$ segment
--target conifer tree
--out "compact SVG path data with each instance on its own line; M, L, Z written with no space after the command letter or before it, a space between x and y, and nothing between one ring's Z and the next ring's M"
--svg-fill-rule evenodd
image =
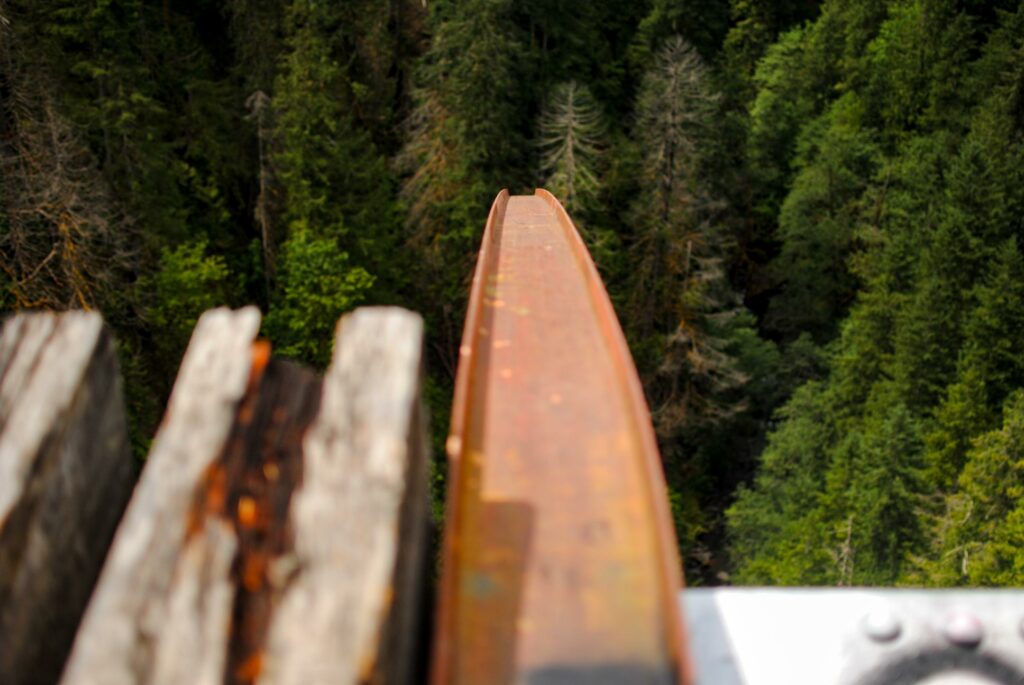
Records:
M515 4L507 0L471 0L464 2L433 2L429 23L433 33L432 43L419 64L406 144L397 161L407 174L400 193L408 209L407 232L418 270L414 275L421 310L427 315L441 368L454 377L456 353L467 289L466 278L471 271L477 239L482 230L490 203L499 189L516 185L524 177L524 108L521 99L527 96L519 87L524 65L516 58L524 52L520 28L513 22Z
M336 8L307 0L293 0L286 13L286 52L277 77L271 103L274 113L274 132L270 160L281 195L281 221L284 231L279 268L280 283L266 325L285 351L311 362L325 363L330 353L314 340L330 340L334 323L344 310L363 300L377 277L390 276L395 265L386 263L385 256L392 256L397 226L397 213L392 194L393 184L384 159L376 150L367 132L359 127L353 114L352 85L346 78L336 45L331 43L331 28L338 19Z
M676 35L683 37L706 59L711 59L720 48L728 27L730 9L727 0L654 0L648 14L640 23L630 51L633 60L641 66L649 62L658 45L663 41Z
M757 91L750 105L749 124L746 143L747 162L759 196L754 210L766 220L775 220L792 177L792 163L797 153L797 141L800 130L810 117L820 114L818 101L819 95L808 87L806 29L799 27L780 35L778 42L769 47L765 55L758 63L751 80Z
M247 97L258 90L267 93L271 91L275 80L283 47L282 43L284 19L284 13L288 5L278 0L229 0L226 4L231 17L230 32L233 46L237 54L236 67L242 80Z
M717 562L700 539L719 524L714 492L728 489L730 465L735 465L741 443L726 436L727 426L735 427L750 403L743 391L753 372L768 373L777 360L773 346L756 341L752 318L745 312L728 279L726 259L727 240L721 214L723 205L706 181L708 144L713 137L711 121L718 98L710 84L710 74L696 51L681 38L672 38L659 50L640 87L634 128L638 155L638 188L630 217L629 289L623 317L629 327L664 459L681 545L694 573L713 575Z
M771 303L768 324L788 337L807 330L822 342L834 335L834 326L854 298L856 283L850 274L848 262L855 244L856 231L861 209L860 200L874 174L878 160L877 147L870 132L861 126L861 105L853 93L833 105L827 113L807 125L802 133L792 187L780 210L778 236L783 244L772 268L775 279L781 283L781 293Z
M963 468L970 442L974 437L994 427L999 407L1014 390L1024 386L1024 362L1019 353L1019 332L1024 329L1024 263L1015 237L1007 241L993 260L982 283L974 289L973 298L978 304L967 316L964 326L964 340L956 365L955 380L948 385L943 398L936 410L936 424L929 436L927 457L936 481L948 493Z
M735 501L726 512L735 583L782 584L823 583L836 560L830 556L818 501L830 462L830 449L835 441L835 429L831 415L831 399L820 382L811 382L799 388L778 412L779 428L769 435L768 444L761 456L760 468L752 487L740 487Z
M590 208L599 190L598 163L604 131L602 116L587 88L571 81L554 88L541 114L540 121L541 176L543 185L560 200L570 214Z
M311 230L334 238L365 260L371 259L379 242L385 243L394 234L395 208L392 199L392 183L383 157L376 149L365 130L355 122L350 84L340 61L343 56L332 43L330 27L337 17L331 7L308 0L294 0L287 11L287 47L272 97L275 144L272 150L272 162L284 196L283 218L286 224L296 221L307 221Z
M701 177L700 135L705 131L717 96L709 89L707 69L694 49L679 37L668 40L646 76L638 97L637 124L641 154L641 191L634 209L636 263L629 317L640 337L663 336L664 352L653 381L648 384L656 418L665 434L696 418L723 418L739 407L722 401L724 393L747 380L728 349L730 321L738 314L736 295L729 286L722 262L723 239L713 221L721 205L707 191Z
M814 16L822 3L817 0L787 0L783 1L759 0L729 0L729 13L732 21L724 41L723 47L727 54L731 69L744 77L752 75L757 62L782 32Z
M968 453L965 465L959 479L959 491L948 496L946 509L937 526L937 544L933 556L920 562L928 582L943 585L990 585L1015 586L1024 581L1024 556L1021 551L1024 540L1024 507L1021 503L1024 492L1024 392L1018 391L1008 398L1003 408L1002 426L976 437Z

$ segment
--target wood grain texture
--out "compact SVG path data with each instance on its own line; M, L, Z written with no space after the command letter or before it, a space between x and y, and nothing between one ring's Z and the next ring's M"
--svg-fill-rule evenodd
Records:
M317 374L296 364L270 358L240 408L232 434L206 488L204 517L217 516L231 522L239 542L238 554L233 565L232 578L236 586L225 685L253 685L261 673L267 636L281 593L297 570L292 553L294 539L290 516L292 496L303 475L303 438L318 413L321 394L321 379Z
M114 344L98 313L68 312L23 314L6 321L0 341L0 682L13 685L54 683L58 678L131 489L135 472L127 444L123 396Z
M212 520L191 536L186 528L197 491L211 465L219 457L233 425L238 406L247 389L253 358L253 342L260 324L260 313L252 307L236 311L217 309L206 313L199 321L188 347L162 424L83 621L62 682L71 685L186 685L218 685L223 682L234 589L229 575L238 543L229 523Z
M365 308L343 317L339 325L332 362L324 381L320 412L304 440L304 481L291 500L295 563L299 571L285 589L270 629L262 685L341 685L360 682L413 683L421 587L425 584L425 538L428 513L424 424L420 401L420 378L422 359L422 321L418 315L395 308Z

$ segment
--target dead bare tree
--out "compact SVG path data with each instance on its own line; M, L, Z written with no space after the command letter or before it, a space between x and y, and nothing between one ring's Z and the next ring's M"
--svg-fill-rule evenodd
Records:
M70 121L60 113L38 61L21 52L9 27L0 22L0 80L4 93L0 107L0 127L3 133L0 149L0 193L3 199L3 230L0 234L0 263L15 308L90 309L99 306L106 296L117 296L119 279L134 264L134 255L129 248L131 231L129 218L117 210L96 161Z
M259 194L257 198L255 210L255 219L260 229L263 264L264 285L267 297L269 298L274 270L274 254L271 231L270 186L272 179L272 173L267 149L272 132L267 120L270 113L271 98L261 90L257 90L247 98L245 104L249 114L249 118L256 121L259 163Z

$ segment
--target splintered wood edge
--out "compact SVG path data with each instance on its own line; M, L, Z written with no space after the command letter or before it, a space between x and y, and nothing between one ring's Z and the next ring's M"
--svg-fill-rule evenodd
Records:
M222 308L206 312L199 320L182 363L163 421L150 452L142 477L115 538L100 580L87 610L62 680L67 685L125 685L175 683L209 685L222 684L233 593L228 573L235 550L234 534L226 524L213 521L201 534L186 542L185 525L196 488L210 464L219 456L233 424L237 407L246 390L251 366L253 343L261 323L258 309L249 307L235 311Z
M259 681L262 685L346 684L367 681L373 673L377 682L406 681L414 642L420 576L409 581L407 574L421 571L427 515L425 454L420 396L423 324L420 316L397 308L363 308L344 317L339 324L332 362L324 381L320 412L304 439L304 480L292 498L291 515L295 533L294 564L298 571L284 592L270 628L264 671ZM379 650L384 642L394 649L384 655Z

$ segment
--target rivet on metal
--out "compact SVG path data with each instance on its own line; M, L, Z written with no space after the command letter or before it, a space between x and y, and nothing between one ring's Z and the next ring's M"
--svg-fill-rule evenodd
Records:
M972 614L960 612L947 617L943 630L944 635L950 643L961 647L972 648L980 644L984 636L984 627L979 619Z
M902 628L900 621L892 611L882 608L870 611L864 618L862 626L865 634L872 640L876 642L888 642L896 639L900 635Z

